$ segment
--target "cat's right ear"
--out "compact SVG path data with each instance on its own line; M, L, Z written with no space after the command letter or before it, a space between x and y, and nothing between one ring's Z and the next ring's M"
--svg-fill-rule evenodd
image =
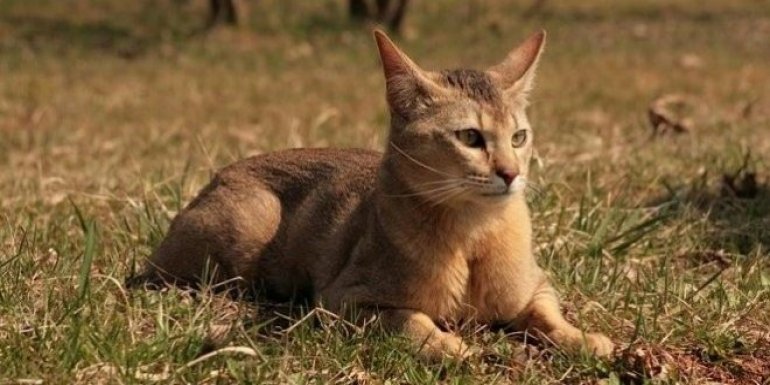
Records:
M441 96L446 92L443 88L431 79L428 73L420 68L389 39L386 34L379 30L375 30L374 34L383 68L386 84L388 104L392 112L408 119L411 116L427 106L433 99Z

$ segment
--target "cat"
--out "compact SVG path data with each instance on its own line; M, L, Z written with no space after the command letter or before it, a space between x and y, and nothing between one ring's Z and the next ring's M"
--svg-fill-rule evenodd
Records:
M584 348L600 357L611 354L614 344L603 334L584 333L563 319L555 292L532 254L530 217L525 195L534 135L525 111L546 36L544 30L531 36L500 63L484 71L465 69L434 72L421 69L380 30L374 33L383 68L391 123L385 153L353 149L292 149L246 158L222 169L188 206L173 219L168 234L150 257L143 277L158 281L196 283L206 274L215 282L235 279L269 297L280 299L302 297L339 314L375 315L385 328L408 337L420 357L432 361L446 357L462 359L474 353L459 336L436 325L463 320L539 332L555 344L568 348Z

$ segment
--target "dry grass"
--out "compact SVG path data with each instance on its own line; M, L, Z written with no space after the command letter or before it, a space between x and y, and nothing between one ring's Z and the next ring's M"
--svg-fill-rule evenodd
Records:
M321 311L305 319L282 307L257 306L204 292L126 292L121 284L160 239L172 215L194 195L216 168L249 154L296 146L335 146L380 147L387 122L382 82L370 34L345 20L343 1L261 1L250 5L247 27L205 35L195 33L203 21L203 1L48 1L0 0L0 383L276 382L405 383L596 383L768 383L770 376L770 261L770 193L768 189L770 141L770 6L758 1L618 1L548 2L540 14L525 19L526 2L468 1L416 1L408 20L404 48L428 68L490 65L531 31L546 27L550 37L531 112L537 136L536 177L542 192L532 196L539 260L552 273L571 319L612 336L624 349L607 362L570 355L551 348L522 348L521 338L488 331L466 330L467 338L490 353L467 364L429 367L413 360L399 340L367 327L360 331ZM688 103L681 111L690 121L687 133L652 136L646 110L652 101L669 94L684 95ZM723 188L723 176L740 170L743 175L754 173L758 188L746 199Z

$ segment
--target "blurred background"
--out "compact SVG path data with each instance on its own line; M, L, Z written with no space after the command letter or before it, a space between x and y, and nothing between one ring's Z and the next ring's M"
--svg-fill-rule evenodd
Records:
M0 244L2 248L0 291L0 306L8 325L39 321L40 298L66 303L76 291L69 283L50 291L47 280L89 271L122 280L137 267L163 234L171 217L205 184L216 169L245 156L291 147L320 146L382 148L388 125L383 80L370 29L384 27L413 59L426 69L469 67L481 69L494 64L532 32L547 29L548 40L530 110L537 152L533 180L540 192L531 196L539 259L554 275L566 299L568 314L587 302L600 303L605 312L584 314L582 320L622 342L665 343L704 368L700 375L721 381L739 376L709 358L746 359L767 346L757 335L768 322L768 262L770 203L767 188L770 141L770 2L763 0L402 0L380 1L368 0L0 0ZM28 355L43 348L8 328L21 350L4 356L14 373L54 370ZM64 328L45 343L52 355L68 351ZM106 304L121 296L108 290L95 296L95 303ZM90 259L84 240L89 230L99 235ZM552 378L567 376L567 366L555 367ZM743 374L770 371L765 364ZM140 332L127 327L121 340ZM85 360L110 360L101 353ZM655 320L641 329L638 319Z
M532 111L542 155L587 161L596 157L624 157L628 146L643 146L653 130L648 116L650 104L662 97L674 97L667 111L677 116L656 130L687 133L687 144L714 133L722 144L754 143L756 153L766 152L765 140L751 140L766 129L770 20L768 2L755 0L719 1L527 1L523 0L419 1L255 1L233 0L82 1L2 0L0 4L0 119L3 159L16 172L28 170L62 178L65 185L103 193L135 187L127 174L179 169L179 164L206 154L215 165L252 153L292 146L350 146L379 147L387 126L382 82L370 29L379 19L395 34L405 50L427 69L465 66L483 68L498 60L529 34L544 27L549 33L548 51L543 60ZM393 26L392 13L402 11L401 23ZM665 129L683 122L684 129ZM383 16L377 9L384 4L388 7ZM34 194L46 197L47 188Z
M92 171L66 183L97 177L118 178L128 166L162 168L202 154L233 159L251 153L291 146L380 146L387 124L382 81L369 27L379 20L400 36L399 44L427 69L468 66L482 68L497 61L531 32L544 28L549 32L548 52L543 61L532 111L542 150L561 155L605 156L631 143L639 145L652 133L647 111L654 100L674 93L673 107L689 133L700 138L716 129L722 142L748 140L758 129L741 130L727 127L761 125L767 114L767 61L770 51L767 1L547 1L504 0L438 1L256 1L234 0L82 1L4 0L0 4L0 53L3 153L20 151L45 164L44 170L86 167ZM404 14L397 28L376 10L383 4Z
M732 195L756 195L763 173L756 174L770 145L768 122L770 78L770 2L756 0L670 1L444 0L440 1L364 0L283 1L207 0L85 1L1 0L0 9L0 159L3 163L1 208L12 211L62 203L67 199L97 195L107 201L145 195L153 183L185 180L181 197L189 198L217 167L251 154L297 146L349 146L381 148L388 124L383 82L370 30L378 25L390 30L404 50L426 69L465 67L483 68L495 63L532 32L545 28L550 33L530 111L536 132L541 184L563 183L581 190L588 171L597 177L589 183L611 186L624 184L635 201L667 200L667 193L687 196L713 182L721 187L723 175L751 191L733 191Z

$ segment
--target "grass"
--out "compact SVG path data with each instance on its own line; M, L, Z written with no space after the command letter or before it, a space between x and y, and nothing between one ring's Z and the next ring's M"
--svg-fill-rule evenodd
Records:
M467 340L490 353L461 365L427 366L413 359L400 339L383 334L374 327L356 328L318 310L303 318L284 306L237 301L206 291L191 293L175 288L160 292L126 291L122 284L161 239L170 219L221 166L250 154L297 146L381 147L388 125L381 76L370 33L346 20L344 1L262 1L249 5L246 27L200 34L205 2L163 1L0 1L0 383L307 383L705 383L768 383L770 376L770 231L769 153L770 7L759 1L615 1L549 2L540 14L524 18L525 2L468 1L414 2L401 43L426 68L491 65L531 31L547 28L549 40L531 110L538 152L534 171L541 193L531 195L538 257L563 295L565 312L576 323L607 334L622 347L613 359L599 360L521 342L526 338L485 330L463 330ZM645 114L650 101L671 93L686 94L693 128L685 134L653 136ZM748 199L726 194L722 175L753 172L758 186Z

